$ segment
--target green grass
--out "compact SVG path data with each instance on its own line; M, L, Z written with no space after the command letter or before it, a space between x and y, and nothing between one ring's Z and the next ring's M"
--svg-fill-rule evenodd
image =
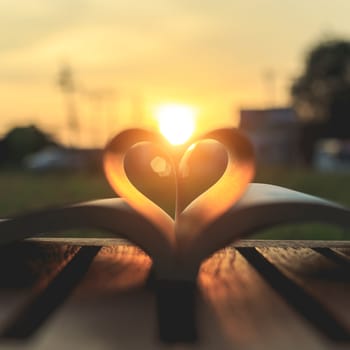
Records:
M265 168L259 170L254 181L255 182L262 182L282 186L335 201L344 205L350 206L350 173L319 173L311 170L298 168L271 168L269 169Z
M27 172L1 170L0 175L0 217L8 217L20 212L45 207L65 204L94 199L114 196L113 192L101 173L52 173L38 174ZM260 169L254 181L274 184L305 192L335 201L350 207L350 174L331 173L323 174L304 169L283 169L272 168L268 169ZM254 236L254 238L279 239L350 239L350 233L324 225L309 224L307 225L290 225L267 230Z
M64 172L52 173L42 173L40 174L28 172L12 171L0 171L0 217L4 217L13 215L23 211L32 210L48 206L53 206L94 199L114 196L114 193L109 186L102 174L92 173L93 174Z

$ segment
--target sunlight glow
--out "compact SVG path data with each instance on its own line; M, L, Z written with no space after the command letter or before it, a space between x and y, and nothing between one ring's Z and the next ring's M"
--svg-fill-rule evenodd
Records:
M175 145L179 145L185 143L192 135L195 129L195 119L196 113L194 109L188 106L183 105L171 104L162 105L157 108L155 114L159 124L159 130L163 135L171 144Z

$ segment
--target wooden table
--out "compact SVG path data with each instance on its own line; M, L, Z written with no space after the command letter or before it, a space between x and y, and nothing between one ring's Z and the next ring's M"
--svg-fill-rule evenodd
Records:
M0 248L0 349L85 349L162 349L175 348L159 342L154 291L147 281L151 266L150 258L137 248L119 239L36 239ZM194 344L178 345L177 349L350 349L350 242L298 241L259 241L248 240L240 242L217 253L203 264L198 279L198 294L196 312L199 341Z

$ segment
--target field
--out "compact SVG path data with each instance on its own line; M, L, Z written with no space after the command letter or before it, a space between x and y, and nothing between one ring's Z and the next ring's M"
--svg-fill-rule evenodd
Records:
M101 173L45 173L41 174L17 171L3 170L0 174L0 217L7 217L25 210L31 210L43 207L114 196L113 192ZM293 169L263 169L256 175L255 182L262 182L285 186L289 188L302 191L336 201L342 204L350 206L350 174L342 174L330 173L320 174L309 170ZM283 226L265 231L256 235L255 238L281 239L332 239L337 240L350 239L350 232L323 225L309 224ZM76 232L71 234L85 234ZM95 232L92 234L101 234Z

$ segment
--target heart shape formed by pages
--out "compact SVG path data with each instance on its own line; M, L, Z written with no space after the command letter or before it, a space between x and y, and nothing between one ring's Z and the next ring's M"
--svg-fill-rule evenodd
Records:
M245 191L254 174L255 167L253 147L246 137L235 128L214 130L198 138L191 140L191 144L204 140L215 140L224 146L228 157L227 166L220 179L212 186L197 197L187 206L183 209L182 191L183 180L180 175L182 166L186 157L186 152L190 144L179 147L172 146L158 133L142 129L131 129L123 131L111 140L104 151L104 168L107 179L115 192L126 200L136 210L144 216L166 235L170 241L174 242L177 246L181 246L182 237L188 235L196 236L205 227L223 213L237 201ZM169 162L175 171L176 193L176 209L175 220L136 188L127 175L124 164L126 154L133 146L145 142L149 142L155 145L162 152L162 156Z
M152 143L140 143L132 147L127 153L124 158L124 165L125 171L130 181L134 186L171 216L175 218L175 208L179 212L201 194L219 180L227 166L227 153L223 145L214 140L202 140L190 146L185 152L182 157L177 170L173 168L173 164L166 152ZM177 209L175 206L177 196L178 198ZM177 187L175 176L177 176Z

